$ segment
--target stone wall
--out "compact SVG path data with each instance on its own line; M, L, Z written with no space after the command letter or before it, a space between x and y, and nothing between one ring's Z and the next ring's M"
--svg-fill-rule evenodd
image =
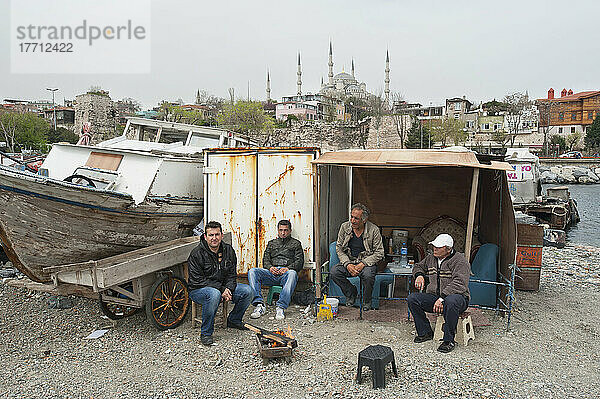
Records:
M367 143L366 147L369 149L386 148L388 149L393 148L402 148L400 138L397 132L396 126L396 122L392 116L386 115L382 117L378 129L376 118L371 118L368 133ZM411 126L411 120L409 115L402 115L405 132L409 130Z
M278 128L269 133L254 134L250 136L262 146L282 147L286 146L317 147L324 151L329 151L347 149L364 149L366 145L369 127L366 123L358 124L348 124L336 122L306 121L293 121L291 128Z
M74 130L76 134L81 134L82 127L84 122L91 122L91 127L92 137L91 144L95 144L112 138L117 136L116 130L117 122L115 115L115 111L114 104L108 94L101 94L87 93L76 96L74 105L75 113L75 121Z

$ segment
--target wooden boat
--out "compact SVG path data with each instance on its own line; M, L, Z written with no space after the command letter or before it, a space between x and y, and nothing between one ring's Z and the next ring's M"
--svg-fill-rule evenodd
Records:
M55 144L37 174L0 165L0 239L5 252L15 267L33 280L40 282L49 281L50 276L42 270L46 267L95 260L190 235L203 216L203 159L201 155L203 147L230 145L246 146L252 144L225 130L132 118L122 136L94 146ZM169 141L162 143L161 136Z

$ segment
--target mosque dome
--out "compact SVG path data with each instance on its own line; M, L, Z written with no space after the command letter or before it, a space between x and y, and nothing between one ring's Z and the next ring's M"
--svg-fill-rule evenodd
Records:
M339 73L334 76L334 80L348 80L355 81L355 78L351 75L347 73L343 72Z

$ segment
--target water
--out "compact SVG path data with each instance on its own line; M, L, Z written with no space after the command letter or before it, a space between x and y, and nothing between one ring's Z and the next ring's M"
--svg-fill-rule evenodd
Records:
M567 232L567 241L572 244L577 244L595 246L600 247L600 185L568 185L571 197L576 200L581 221L572 227ZM544 185L544 195L546 187L556 187L556 185Z

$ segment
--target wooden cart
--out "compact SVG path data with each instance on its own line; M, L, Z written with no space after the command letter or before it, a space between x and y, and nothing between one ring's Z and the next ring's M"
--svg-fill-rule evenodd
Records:
M188 310L190 301L186 281L184 262L186 262L192 249L198 245L200 237L194 236L174 240L135 250L107 258L80 263L49 267L43 270L50 274L54 284L75 284L91 287L99 296L101 310L113 320L132 315L144 307L149 321L160 330L164 330L177 327L184 320Z

